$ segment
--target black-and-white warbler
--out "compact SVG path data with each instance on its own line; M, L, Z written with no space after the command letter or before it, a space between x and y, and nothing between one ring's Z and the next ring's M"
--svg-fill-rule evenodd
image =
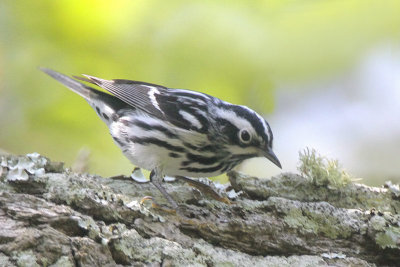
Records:
M247 107L231 104L209 95L194 91L179 89L172 89L155 84L121 79L111 80L106 80L86 75L87 78L74 78L91 83L107 90L110 94L95 89L67 76L49 69L42 68L43 71L83 97L92 107L108 127L112 137L123 153L134 165L152 171L153 175L151 181L164 195L176 209L176 204L161 185L163 175L174 176L203 177L215 176L229 171L246 159L257 157L266 157L281 169L281 164L272 149L273 135L268 122L255 112Z

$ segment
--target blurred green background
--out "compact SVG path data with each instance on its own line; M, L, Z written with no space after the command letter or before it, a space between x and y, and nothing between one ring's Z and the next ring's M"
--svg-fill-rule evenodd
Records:
M176 88L186 88L204 92L234 103L247 105L268 117L273 116L280 84L303 84L348 71L375 46L383 42L398 43L400 38L400 1L339 0L335 1L289 1L285 0L255 1L209 1L95 0L87 1L63 0L33 1L1 0L0 8L0 148L12 153L22 154L36 151L58 161L65 161L68 165L72 165L82 147L90 150L90 172L105 175L128 174L133 168L112 141L106 128L83 99L39 71L39 66L52 68L66 74L77 75L83 73L108 79L122 78L146 81ZM296 158L298 149L294 146L292 153Z

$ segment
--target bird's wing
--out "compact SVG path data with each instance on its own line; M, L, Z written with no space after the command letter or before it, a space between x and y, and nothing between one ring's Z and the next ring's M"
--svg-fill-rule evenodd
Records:
M136 81L119 79L111 80L106 80L87 75L85 75L88 79L83 78L84 81L90 82L103 88L124 102L147 113L160 119L165 120L182 129L206 133L208 127L207 108L207 102L210 97L204 94L182 89L172 89L159 85Z
M167 90L167 88L158 85L135 81L125 80L119 79L111 80L107 80L87 75L83 75L88 78L89 82L93 83L102 88L103 88L118 98L133 107L138 108L154 116L161 118L163 117L163 113L160 108L155 98L155 94L158 94Z

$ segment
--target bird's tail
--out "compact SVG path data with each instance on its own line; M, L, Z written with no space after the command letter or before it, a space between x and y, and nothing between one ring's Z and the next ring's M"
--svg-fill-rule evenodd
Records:
M39 68L44 72L56 80L60 82L70 89L84 98L92 107L96 112L101 119L108 125L110 124L112 120L120 109L127 108L127 104L123 102L117 98L111 95L101 91L97 90L78 81L72 78L60 73L50 69L44 68Z
M88 86L65 75L50 69L44 68L38 68L56 80L60 82L70 89L84 98L88 101L90 101L93 96L93 93L99 90L97 90Z

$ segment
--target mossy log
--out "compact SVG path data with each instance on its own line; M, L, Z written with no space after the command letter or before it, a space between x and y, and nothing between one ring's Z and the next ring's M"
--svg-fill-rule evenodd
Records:
M260 179L235 172L228 173L231 185L228 189L240 192L230 204L217 201L202 194L196 189L181 181L164 184L165 188L180 205L178 214L151 207L150 203L139 204L142 198L150 194L159 204L165 201L157 190L150 184L139 184L130 179L112 179L86 174L73 173L59 164L36 154L24 156L3 155L0 162L0 266L115 266L119 265L150 266L322 266L330 265L349 266L397 265L400 261L400 199L398 187L388 184L386 188L377 188L351 183L334 188L317 184L299 174L285 173L270 179Z

